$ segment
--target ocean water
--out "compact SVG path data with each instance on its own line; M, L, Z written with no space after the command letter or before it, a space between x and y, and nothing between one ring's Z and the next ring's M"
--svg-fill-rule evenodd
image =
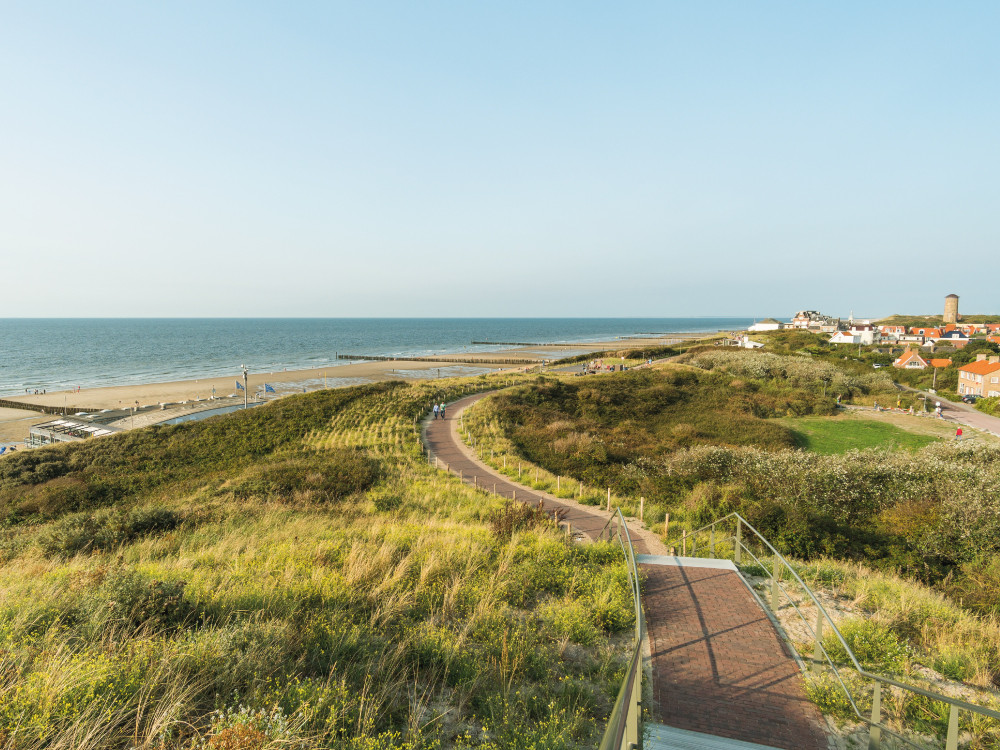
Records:
M33 389L59 390L70 388L157 382L239 374L244 362L253 373L345 365L335 357L337 353L422 356L494 349L487 345L472 345L472 341L563 343L611 340L617 337L741 329L753 323L751 318L567 318L503 319L0 319L0 395L17 395Z

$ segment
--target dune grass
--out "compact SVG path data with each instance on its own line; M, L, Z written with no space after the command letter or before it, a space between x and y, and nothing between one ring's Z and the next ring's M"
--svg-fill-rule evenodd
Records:
M627 575L619 553L608 544L572 545L551 526L530 515L496 533L502 502L426 465L415 422L432 402L452 399L476 380L368 386L289 397L269 406L200 422L30 452L2 466L0 497L5 515L0 552L0 745L6 748L260 748L564 748L593 747L612 703L627 660L631 622Z

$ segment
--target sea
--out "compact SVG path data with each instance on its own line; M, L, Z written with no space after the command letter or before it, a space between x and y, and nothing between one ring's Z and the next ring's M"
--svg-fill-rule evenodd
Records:
M301 319L0 319L0 395L9 396L36 390L54 390L173 381L240 374L243 363L254 373L347 365L337 354L429 356L500 349L499 341L529 344L581 343L686 332L706 333L747 328L752 318L432 318L410 319L371 318Z

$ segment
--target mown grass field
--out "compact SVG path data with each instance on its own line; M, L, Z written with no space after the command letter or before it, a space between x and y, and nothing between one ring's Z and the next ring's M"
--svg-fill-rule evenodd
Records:
M632 619L627 574L619 552L607 544L574 545L536 516L505 511L501 502L426 464L415 421L432 403L455 398L465 382L389 383L288 397L265 407L198 422L28 452L0 462L0 746L7 748L266 748L531 748L552 750L595 746L623 674Z
M872 448L882 448L894 450L916 450L942 438L929 435L914 433L883 421L858 417L850 415L827 417L790 417L777 420L792 431L796 447L817 453L831 455Z

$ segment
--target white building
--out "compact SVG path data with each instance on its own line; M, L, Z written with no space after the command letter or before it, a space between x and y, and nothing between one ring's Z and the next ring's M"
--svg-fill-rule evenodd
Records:
M861 342L860 337L848 331L838 331L830 338L829 343L836 344L860 344Z
M758 332L780 330L784 327L784 324L772 318L766 318L753 324L748 330L752 332Z

